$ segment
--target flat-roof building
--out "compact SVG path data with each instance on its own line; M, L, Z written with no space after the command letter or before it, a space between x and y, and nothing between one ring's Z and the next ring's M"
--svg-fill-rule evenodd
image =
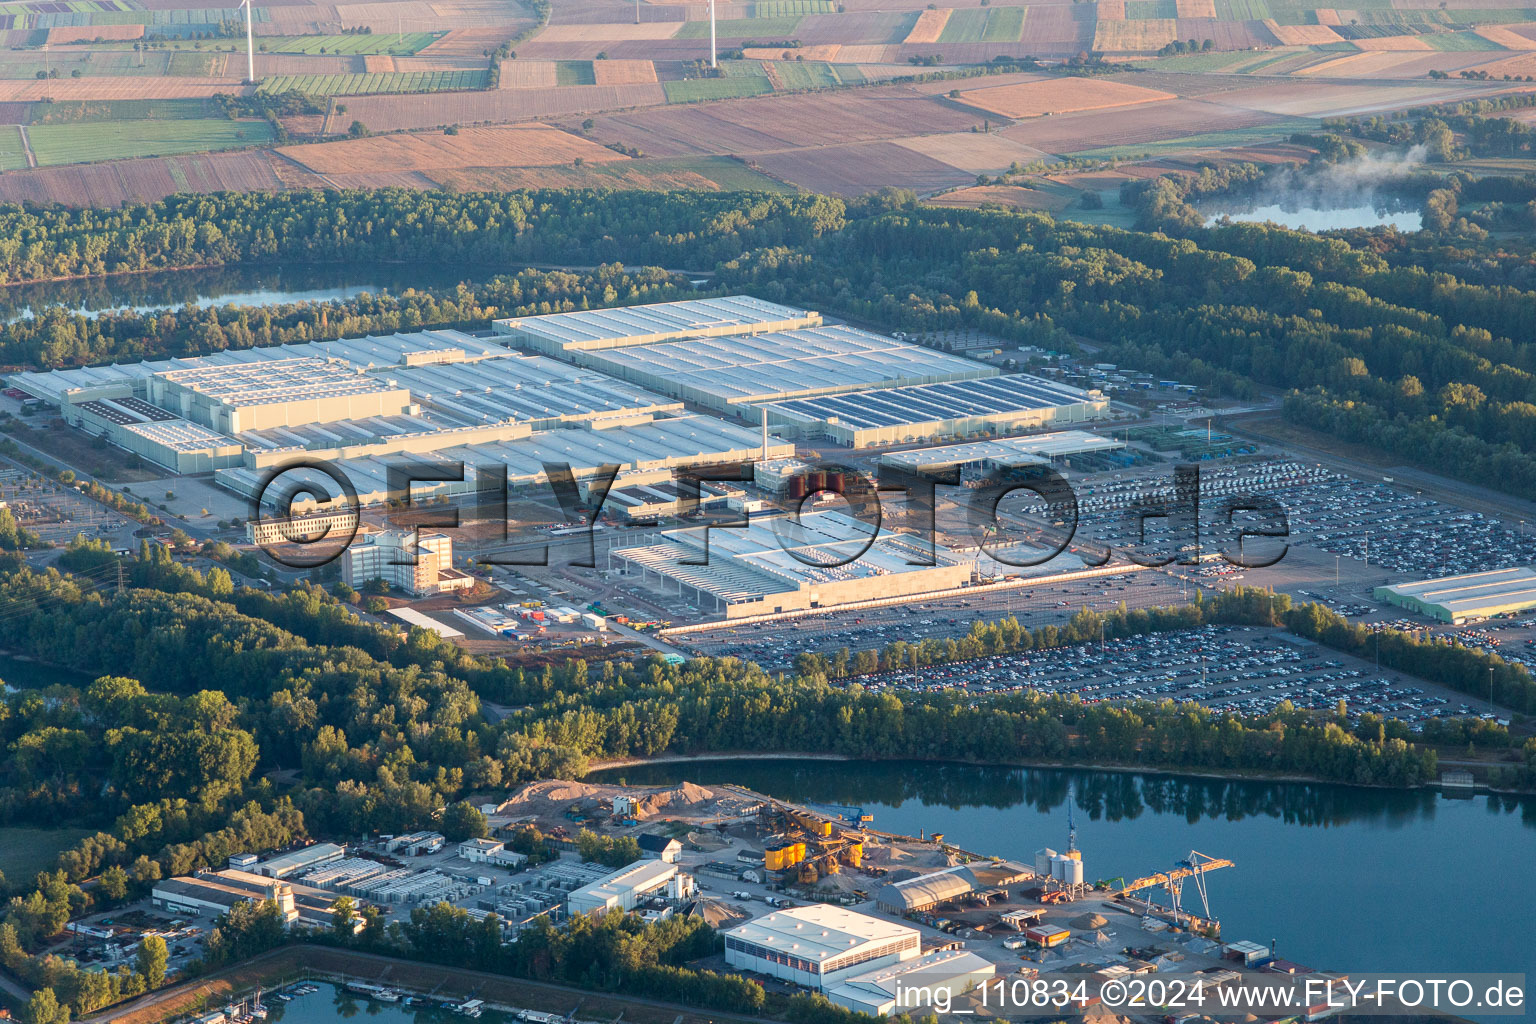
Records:
M880 465L913 473L959 468L964 476L1050 463L1071 465L1074 461L1120 458L1126 449L1123 442L1080 430L1066 430L1028 436L911 449L883 454L880 458Z
M739 295L707 299L697 299L504 319L492 322L495 332L516 344L549 354L641 344L678 339L743 335L816 326L822 322L818 313L765 301L751 296Z
M970 581L971 564L940 548L931 552L917 538L885 531L869 542L869 526L840 511L802 514L797 527L786 517L752 517L747 529L718 529L708 531L708 559L703 559L704 529L689 526L663 532L658 543L610 550L608 567L638 577L663 592L672 592L707 613L728 619L831 607L858 601L914 595L955 589ZM688 559L704 560L707 564L687 564ZM921 564L931 556L934 565Z
M1018 431L1090 421L1108 417L1111 403L1098 391L1085 391L1025 374L859 391L768 404L768 422L800 438L824 438L855 448Z
M386 379L363 373L343 361L307 357L222 365L204 365L158 372L148 379L148 401L155 406L178 413L184 418L225 433L400 414L412 403L409 391Z
M334 843L322 842L268 858L256 865L255 873L272 878L283 878L328 862L341 859L345 854L345 847Z
M987 364L843 325L831 325L748 335L700 337L596 349L560 349L562 357L612 376L713 410L756 419L753 405L861 390L997 376L999 370Z
M763 451L759 432L709 416L685 414L616 429L583 424L566 429L536 432L516 440L448 448L434 454L447 470L462 462L464 471L462 480L414 482L412 488L413 500L474 495L488 485L480 479L481 466L505 470L505 485L515 491L538 491L548 495L545 463L568 463L577 482L586 482L603 464L618 464L621 473L613 486L621 488L671 479L677 467L756 460ZM372 456L338 460L329 467L347 476L363 504L375 504L401 496L390 491L390 468L399 464L393 459ZM215 482L243 496L253 497L260 492L266 473L246 466L216 471ZM793 443L770 438L769 458L781 458L794 454ZM322 474L313 474L318 493L335 495L336 485ZM284 478L297 481L308 477L297 469ZM294 511L303 514L308 506L296 501Z
M1521 566L1422 581L1378 587L1373 593L1376 599L1450 623L1460 623L1503 615L1518 614L1536 610L1536 570Z
M141 399L127 396L116 398L89 399L78 403L66 403L60 410L65 422L95 436L100 437L173 473L184 474L204 472L241 465L244 449L238 440L153 406Z
M914 959L853 976L827 989L824 994L835 1004L854 1011L881 1017L946 1001L973 989L996 976L997 965L976 954L962 949L933 950Z
M629 910L634 908L640 897L665 887L678 873L677 865L673 862L657 859L647 859L634 862L623 868L571 892L568 901L570 915L604 913L613 909Z
M821 991L847 978L917 958L920 954L920 935L917 930L888 919L872 917L832 905L815 904L772 912L724 932L726 962L734 968L768 975Z
M227 870L218 872L203 871L193 876L177 877L156 882L152 888L151 901L153 905L172 913L223 915L239 903L271 901L276 903L285 922L290 923L299 918L292 885L284 881L236 870Z

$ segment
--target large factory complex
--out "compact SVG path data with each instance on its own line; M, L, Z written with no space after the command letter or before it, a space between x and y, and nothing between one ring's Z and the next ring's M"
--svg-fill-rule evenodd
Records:
M364 504L388 499L387 470L391 457L430 457L467 463L466 479L421 487L421 496L471 493L482 485L472 467L505 466L509 487L545 485L543 462L568 462L579 480L604 463L619 463L622 484L658 483L681 465L790 457L797 439L821 438L856 447L1067 425L1105 416L1105 398L1023 374L1003 375L992 365L843 325L826 324L817 312L736 296L498 320L482 334L439 330L222 352L204 356L11 375L10 386L61 411L66 421L175 474L212 473L217 484L251 497L271 470L298 459L325 460L350 478ZM778 436L765 438L756 429L765 421Z
M344 478L364 507L401 499L401 462L444 466L446 480L412 481L410 500L453 499L490 491L549 496L548 465L567 465L579 485L594 478L604 466L618 466L607 514L618 522L652 522L678 512L677 469L704 465L751 463L783 470L757 474L756 487L797 500L829 482L798 473L797 443L842 445L846 449L918 443L930 446L896 456L915 466L947 461L969 467L1107 459L1122 445L1072 427L1110 414L1099 391L1085 391L1027 374L1003 374L995 365L849 326L745 295L495 320L488 331L470 333L446 329L220 352L197 357L11 375L9 384L23 394L59 409L65 422L175 474L210 474L216 485L252 500L264 492L270 504L265 516L322 511L323 497L336 493L324 476ZM684 555L702 544L703 530L672 530L609 552L607 568L679 595L705 616L738 618L955 589L971 580L975 558L925 554L900 534L858 537L859 523L832 513L813 513L788 530L768 516L748 530L712 530L709 563L695 566ZM379 576L378 567L400 562L398 547L367 536L347 564L347 578ZM705 487L703 505L729 503L743 511L760 510L767 495L749 495L739 485ZM461 587L471 582L453 574L396 581L416 595ZM289 484L274 502L264 491L276 473Z

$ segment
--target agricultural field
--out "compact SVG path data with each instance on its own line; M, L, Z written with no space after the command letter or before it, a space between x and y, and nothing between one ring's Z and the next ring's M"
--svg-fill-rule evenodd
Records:
M772 42L794 38L801 17L795 16L757 17L721 20L717 22L717 38L740 40L745 39L763 42ZM709 23L705 21L691 21L683 23L672 39L709 39Z
M954 11L947 20L937 42L943 43L956 42L990 42L1015 43L1019 41L1024 27L1026 7L995 7Z
M357 172L430 171L451 168L560 165L580 161L595 163L628 160L624 155L559 129L538 126L461 129L455 136L442 133L406 134L287 147L278 152L318 174L330 175Z
M7 0L0 10L0 201L140 197L213 189L395 185L414 187L538 184L719 188L731 182L828 189L845 194L893 183L928 192L964 187L1011 164L1081 154L1134 161L1270 144L1332 116L1396 112L1416 105L1497 95L1536 72L1536 1L1509 0L1369 0L1352 9L1317 8L1298 0L1004 0L950 6L858 0L741 0L719 8L720 73L701 78L710 33L702 5L672 0L551 0L547 15L530 0L363 0L353 3L269 0L255 9L256 84L247 84L241 9L226 0L201 8L180 0ZM283 115L287 145L276 155L265 122L227 120L217 95L246 93L312 93L325 109ZM1124 71L1086 75L1025 72L993 62L1032 56L1056 62L1084 51L1104 53ZM331 149L355 120L377 133L368 146ZM511 52L492 77L487 58L506 43ZM1013 206L1046 201L1008 193Z
M662 87L669 103L691 103L703 101L756 96L773 91L773 85L765 74L761 76L747 76L684 80L663 82Z
M1106 79L1064 78L961 91L959 101L981 110L1015 119L1155 102L1174 98L1173 94Z
M355 34L282 37L262 37L258 45L261 52L304 54L352 54L356 55L383 54L415 54L442 38L446 32L407 32L402 34Z
M760 0L751 5L751 17L756 19L799 17L815 14L829 14L837 12L837 5L831 0Z
M20 126L15 125L0 125L0 170L12 170L29 167Z
M344 96L389 93L409 93L485 89L488 84L488 71L446 71L442 72L399 72L372 74L314 75L276 75L264 79L259 87L262 92L279 93L294 91L313 96Z
M268 144L272 141L272 128L265 120L185 119L181 120L87 122L36 125L28 128L27 135L39 166L46 166L207 151Z

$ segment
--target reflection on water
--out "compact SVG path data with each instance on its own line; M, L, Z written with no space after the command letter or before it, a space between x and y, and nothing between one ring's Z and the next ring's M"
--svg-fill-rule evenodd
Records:
M263 1000L269 1011L268 1022L284 1021L288 1024L320 1024L363 1017L376 1024L445 1024L450 1021L464 1021L465 1017L456 1014L447 1006L457 1001L451 997L426 1000L414 999L414 1005L381 1002L327 983L317 981L309 983L318 991L301 995L286 1003L270 994ZM483 1024L505 1024L513 1019L508 1014L486 1009L478 1019Z
M1412 203L1396 198L1377 195L1351 197L1350 202L1330 203L1321 195L1303 193L1276 203L1271 195L1247 202L1201 203L1198 209L1207 214L1206 225L1211 226L1225 218L1235 222L1275 223L1288 228L1317 232L1353 228L1391 227L1404 232L1418 231L1422 226L1422 212Z
M1452 799L1431 791L1376 790L1323 784L1225 780L1151 774L918 763L743 760L635 766L595 774L592 778L642 785L732 782L789 800L860 806L874 815L874 828L902 834L944 832L947 840L972 851L1032 862L1034 850L1065 844L1068 794L1075 790L1076 818L1089 879L1131 878L1167 868L1193 850L1234 860L1236 866L1211 876L1212 906L1230 939L1277 940L1282 955L1310 966L1357 971L1499 970L1536 972L1536 885L1529 871L1536 845L1536 798L1481 795ZM1439 884L1460 865L1473 871L1448 894Z
M243 266L124 275L102 278L0 287L0 320L11 322L49 306L60 305L73 312L93 315L107 311L176 308L189 304L199 308L233 304L250 306L298 302L322 302L349 299L364 293L399 293L412 288L450 287L487 276L484 269L436 266L424 267L392 264Z

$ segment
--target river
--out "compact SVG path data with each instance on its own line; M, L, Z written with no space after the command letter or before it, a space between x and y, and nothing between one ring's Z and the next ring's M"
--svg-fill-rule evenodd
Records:
M786 800L860 806L874 815L873 828L903 834L939 831L959 847L1030 863L1038 847L1066 848L1068 793L1075 790L1075 821L1088 879L1130 878L1169 868L1193 849L1236 863L1209 876L1213 914L1222 920L1225 938L1274 943L1278 955L1310 966L1349 971L1516 971L1536 974L1536 797L1442 796L1432 791L1388 791L1319 784L1211 780L1167 775L902 762L849 762L752 759L633 766L594 773L590 780L648 785L735 783ZM1185 900L1199 899L1186 885Z
M300 302L326 302L353 298L361 294L386 292L397 294L411 288L452 288L459 283L483 280L490 274L482 267L423 266L400 264L286 264L278 266L240 266L135 274L48 283L0 286L0 322L7 323L34 315L35 310L56 305L87 315L130 309L143 311L192 305L199 308L228 305L256 306Z

